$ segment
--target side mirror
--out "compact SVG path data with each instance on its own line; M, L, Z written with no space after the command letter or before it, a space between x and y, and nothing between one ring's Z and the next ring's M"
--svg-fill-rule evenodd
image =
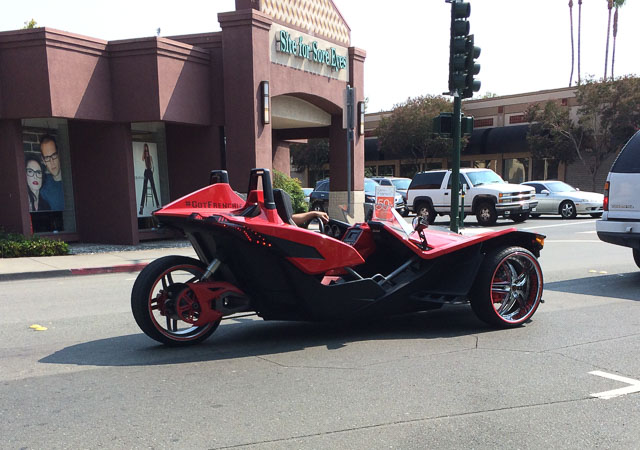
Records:
M550 191L545 189L541 191L541 194L548 195L550 194Z
M574 188L577 190L575 191L580 191L580 189L578 188Z
M413 219L412 224L414 230L420 233L424 229L428 228L428 222L427 218L418 215Z
M421 240L421 246L423 250L427 250L428 246L427 240L424 231L428 226L428 218L418 215L413 219L412 224L414 229L418 234Z

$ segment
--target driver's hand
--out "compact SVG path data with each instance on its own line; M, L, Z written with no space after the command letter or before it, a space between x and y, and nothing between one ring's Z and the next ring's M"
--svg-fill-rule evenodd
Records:
M329 220L329 216L328 215L326 212L318 211L313 211L313 218L318 218L325 224L327 224Z

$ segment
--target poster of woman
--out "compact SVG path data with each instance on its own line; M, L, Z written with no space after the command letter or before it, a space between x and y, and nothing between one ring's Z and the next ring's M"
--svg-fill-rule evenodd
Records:
M143 217L150 216L151 212L161 207L158 193L160 189L157 162L157 145L154 143L140 142L133 142L133 154L136 197L138 208L138 217Z

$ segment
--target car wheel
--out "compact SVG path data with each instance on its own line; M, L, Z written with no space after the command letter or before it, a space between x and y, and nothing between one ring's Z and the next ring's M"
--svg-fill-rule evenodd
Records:
M470 295L471 306L476 315L483 321L489 324L503 328L519 326L531 318L539 306L543 290L543 277L541 268L536 258L531 252L521 247L497 248L487 255L480 268Z
M573 219L577 216L575 205L572 201L568 200L564 200L560 205L559 208L559 212L563 219Z
M529 214L531 213L518 213L520 214L515 214L511 216L511 219L516 223L521 223L525 221L529 218Z
M478 223L482 226L491 226L495 224L497 220L497 213L493 204L485 201L478 205L475 213Z
M593 213L589 215L594 218L598 218L602 217L603 213Z
M312 210L316 211L325 212L321 202L314 202L312 206Z
M433 208L429 203L423 202L419 203L415 210L416 210L416 215L426 218L429 224L433 224L435 222L436 216L435 210Z
M635 262L638 267L639 269L640 267L640 250L638 249L633 249L633 257Z

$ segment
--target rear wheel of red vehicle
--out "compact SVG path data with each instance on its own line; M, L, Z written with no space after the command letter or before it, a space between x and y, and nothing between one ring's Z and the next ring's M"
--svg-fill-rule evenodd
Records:
M208 338L216 329L221 321L217 321L200 326L196 326L181 319L179 314L184 314L184 306L179 303L189 303L190 290L186 283L198 281L207 269L202 262L196 259L180 256L167 256L152 262L141 271L134 284L131 297L131 307L135 320L144 333L153 339L164 344L177 346L195 344Z
M504 328L518 326L530 319L537 309L540 303L543 290L543 277L541 268L535 256L529 251L521 247L509 247L504 249L497 249L487 255L480 269L470 295L471 307L478 317L488 324Z

